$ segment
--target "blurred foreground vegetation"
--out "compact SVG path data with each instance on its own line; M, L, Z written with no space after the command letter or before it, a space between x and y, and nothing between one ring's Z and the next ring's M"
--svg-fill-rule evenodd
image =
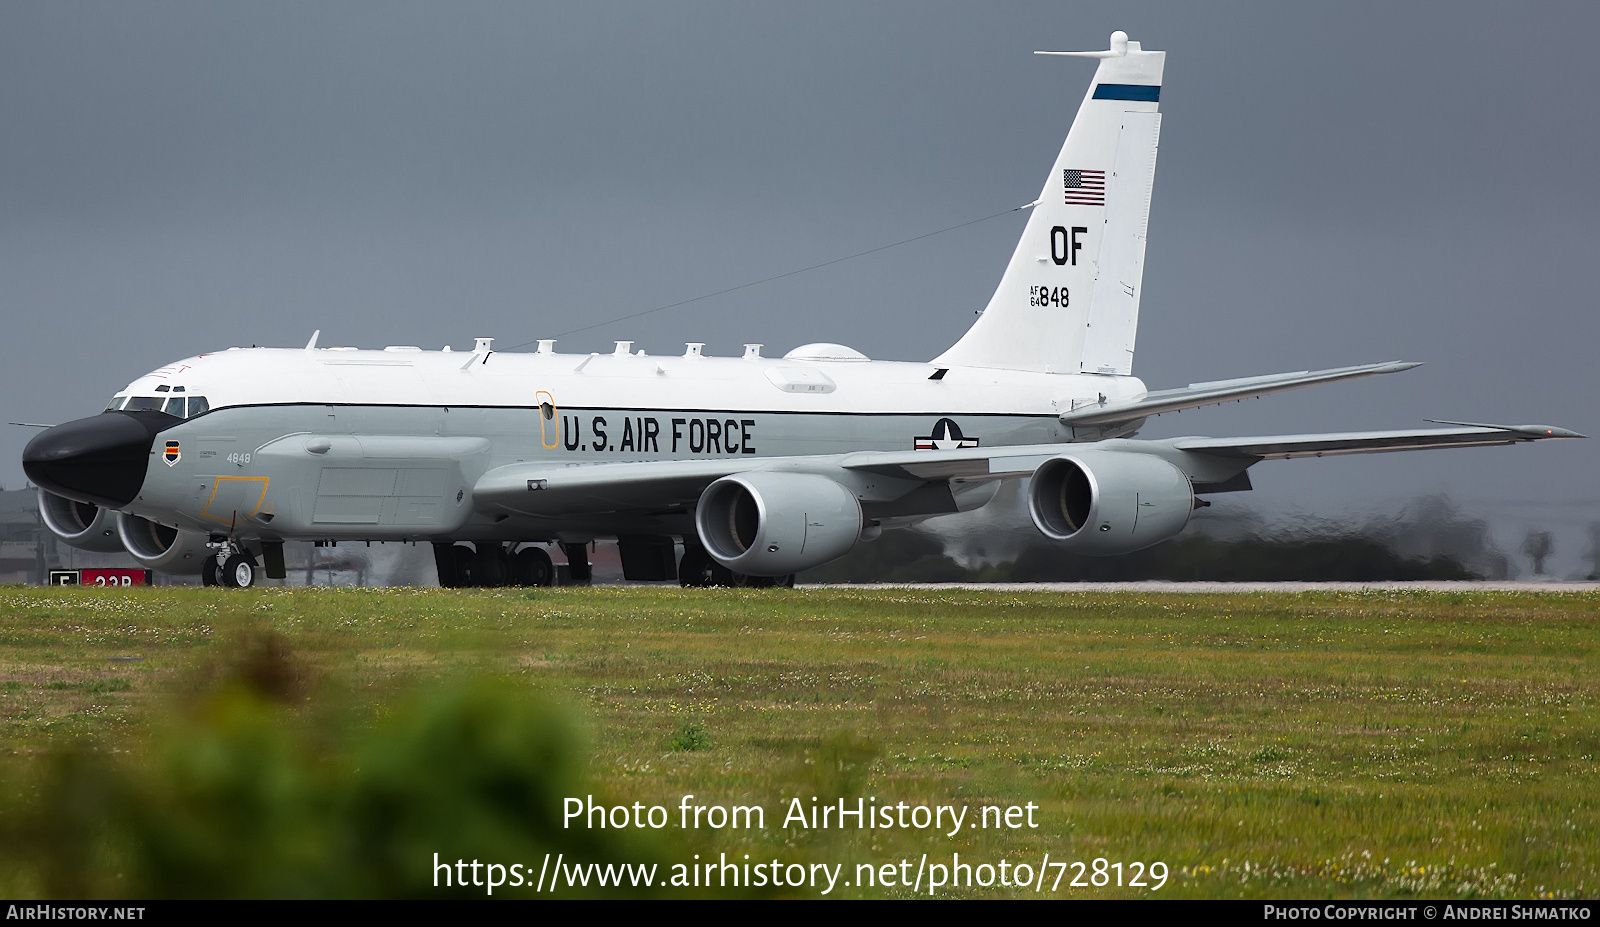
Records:
M37 754L29 764L13 764L0 853L7 868L6 893L47 897L484 897L485 887L435 884L434 853L448 865L459 859L536 863L547 853L565 852L567 860L658 860L658 848L625 831L564 830L560 813L564 795L584 794L581 758L585 752L570 713L528 685L487 678L453 680L418 691L389 693L393 704L346 692L311 695L312 683L283 638L260 625L247 625L179 680L163 718L151 718L139 737L107 739L80 736Z
M1600 874L1600 818L1593 787L1600 769L1600 595L1412 592L1182 595L876 590L685 590L657 587L538 590L8 589L0 589L0 884L8 896L448 897L432 880L433 856L537 865L547 852L603 862L686 862L695 855L854 865L929 858L1165 861L1173 874L1162 890L1067 887L1052 894L1073 897L1593 897ZM819 831L781 825L787 800L809 798L1039 806L1039 828L959 832ZM689 793L699 802L765 806L765 830L594 830L561 828L561 797L673 807ZM1028 891L996 886L948 892L986 898ZM840 888L832 896L905 894L905 889Z

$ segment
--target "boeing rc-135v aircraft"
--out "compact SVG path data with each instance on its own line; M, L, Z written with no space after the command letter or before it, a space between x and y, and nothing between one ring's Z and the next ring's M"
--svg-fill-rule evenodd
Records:
M1523 442L1580 435L1550 426L1450 425L1419 430L1233 438L1130 439L1150 415L1410 368L1415 364L1387 363L1196 384L1151 392L1131 372L1158 140L1164 52L1146 51L1119 31L1106 51L1046 53L1099 59L1097 71L996 291L977 321L953 347L928 363L874 361L840 344L808 344L776 359L747 344L742 357L710 357L695 342L679 357L648 356L624 341L605 354L560 354L545 340L534 353L497 353L486 337L470 352L342 348L232 349L176 361L134 381L99 415L52 427L36 436L23 455L48 525L68 543L99 549L123 547L148 568L238 587L283 574L284 540L431 542L442 585L545 584L554 574L544 544L561 543L577 579L587 577L586 542L617 537L627 578L705 584L792 582L793 574L836 559L885 526L982 506L1005 479L1031 477L1027 501L1035 527L1064 550L1114 556L1175 537L1207 494L1250 489L1247 468L1264 459Z

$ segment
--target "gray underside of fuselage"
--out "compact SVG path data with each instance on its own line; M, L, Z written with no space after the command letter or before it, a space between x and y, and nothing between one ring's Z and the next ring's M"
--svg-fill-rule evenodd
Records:
M677 502L653 509L632 504L558 517L476 511L472 486L489 469L515 463L546 464L553 468L591 464L665 460L726 460L732 473L764 458L937 447L1039 444L1068 440L1070 434L1052 415L766 412L714 410L568 409L322 405L268 405L219 409L161 432L139 495L124 511L187 530L273 540L464 540L551 541L623 535L693 533L692 506ZM896 519L956 510L943 484L908 488L908 496L867 511Z

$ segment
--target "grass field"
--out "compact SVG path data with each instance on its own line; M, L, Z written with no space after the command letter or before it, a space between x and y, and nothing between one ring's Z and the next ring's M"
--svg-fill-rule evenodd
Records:
M286 641L308 682L301 713L338 700L377 720L391 699L442 678L481 673L533 681L558 693L584 719L585 794L676 809L686 792L699 804L762 805L766 830L663 831L660 852L842 863L848 880L858 864L961 858L972 863L1063 861L1165 862L1171 876L1159 888L1070 887L1077 870L1069 868L1052 897L1594 897L1600 894L1600 595L1394 592L1206 595L813 589L716 591L621 587L519 591L374 590L24 589L0 588L0 738L13 781L66 744L94 741L103 750L128 749L164 718L232 635L269 628ZM969 825L952 837L929 830L822 830L780 826L790 798L970 806ZM1036 804L1036 827L971 829L980 807ZM1033 892L1029 887L941 888L940 895L990 897ZM905 895L911 889L839 885L831 895Z

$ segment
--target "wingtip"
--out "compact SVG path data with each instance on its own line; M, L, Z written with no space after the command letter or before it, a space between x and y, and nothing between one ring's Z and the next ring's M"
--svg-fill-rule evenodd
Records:
M1430 423L1444 425L1491 429L1522 435L1534 440L1554 438L1587 438L1588 436L1569 429L1542 424L1522 425L1503 425L1488 423L1427 419Z
M1490 426L1525 435L1534 440L1556 438L1586 438L1587 436L1572 430L1550 425L1538 424L1530 425L1506 426Z

